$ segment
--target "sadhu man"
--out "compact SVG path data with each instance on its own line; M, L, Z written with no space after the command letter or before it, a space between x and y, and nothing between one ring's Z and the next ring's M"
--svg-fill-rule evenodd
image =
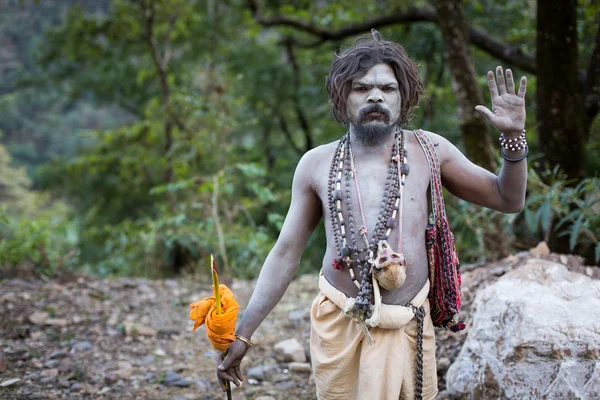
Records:
M311 306L311 361L319 399L432 399L438 394L434 332L427 295L431 287L424 231L428 222L428 193L436 165L444 187L459 198L506 213L519 212L524 206L527 172L526 155L528 150L524 135L526 78L522 77L517 94L511 70L504 72L500 66L487 74L493 109L479 105L475 108L499 131L504 162L498 176L470 162L452 143L436 133L403 129L424 90L414 64L400 44L381 40L379 33L373 30L372 35L359 38L353 46L336 55L326 85L335 119L348 127L340 140L311 149L299 161L293 180L291 204L279 237L263 266L254 292L236 331L236 340L217 369L218 377L239 384L244 378L239 365L251 344L252 334L280 300L294 276L308 239L323 217L325 225L327 245L319 280L319 293Z

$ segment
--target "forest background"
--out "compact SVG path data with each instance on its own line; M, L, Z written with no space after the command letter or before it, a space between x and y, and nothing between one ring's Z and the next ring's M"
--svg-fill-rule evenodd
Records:
M372 28L379 29L384 39L400 42L417 64L427 91L408 128L421 128L441 134L457 145L471 160L494 172L502 165L495 133L473 109L476 104L490 104L485 73L500 65L528 78L527 125L530 167L526 208L518 214L504 215L447 196L447 209L463 263L492 260L547 240L553 251L581 254L590 266L600 262L600 4L593 0L485 0L377 1L365 2L318 0L0 0L0 266L6 270L30 268L47 276L64 269L107 276L134 275L156 277L183 274L206 276L209 254L214 253L225 275L254 279L278 234L290 201L291 182L295 166L304 152L340 137L346 128L334 122L323 85L335 52ZM299 271L318 271L324 251L324 232L321 225L311 238Z

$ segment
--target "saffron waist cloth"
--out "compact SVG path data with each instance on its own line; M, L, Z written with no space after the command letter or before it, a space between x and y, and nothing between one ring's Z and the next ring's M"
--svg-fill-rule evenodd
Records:
M311 333L310 342L311 358L318 400L363 400L414 399L417 383L416 363L417 321L411 308L405 306L381 304L381 321L378 327L369 329L375 343L369 345L359 325L344 314L343 309L348 297L329 283L321 272L319 279L319 293L311 305ZM430 285L429 280L410 303L417 307L423 306L426 312L423 328L423 364L422 391L423 399L434 399L438 392L437 381L434 328L431 320L429 302L427 298Z

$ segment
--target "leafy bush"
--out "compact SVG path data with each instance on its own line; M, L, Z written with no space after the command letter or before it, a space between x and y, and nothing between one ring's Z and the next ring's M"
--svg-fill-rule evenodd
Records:
M46 275L52 275L58 268L67 268L72 269L79 265L78 231L76 225L71 220L70 213L66 205L60 202L55 203L30 217L10 215L6 212L6 207L0 208L0 266L11 267L29 266Z
M573 180L568 180L557 165L553 168L538 174L533 170L530 171L529 180L529 186L531 193L527 199L524 214L527 227L532 234L541 234L547 242L552 231L556 232L558 236L568 238L570 251L574 251L579 246L582 254L591 246L594 250L594 259L596 263L600 262L600 177L582 179L579 183Z

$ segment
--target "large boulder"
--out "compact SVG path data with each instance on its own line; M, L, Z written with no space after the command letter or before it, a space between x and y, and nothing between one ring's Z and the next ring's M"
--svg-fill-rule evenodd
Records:
M521 267L506 274L495 283L481 290L476 296L469 334L459 355L446 374L447 391L450 396L468 399L506 398L513 399L600 399L600 281L591 279L584 275L569 271L563 265L540 259L530 259Z

